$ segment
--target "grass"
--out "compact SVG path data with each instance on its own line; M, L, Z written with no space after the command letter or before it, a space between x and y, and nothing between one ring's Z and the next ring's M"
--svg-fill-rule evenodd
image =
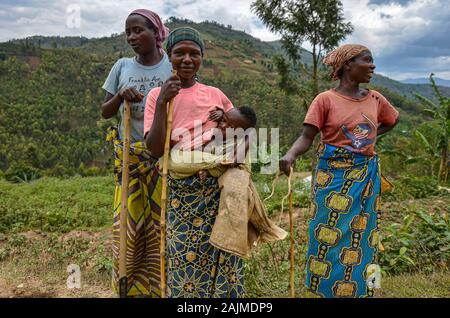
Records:
M30 229L56 233L66 232L74 229L85 230L94 230L103 229L109 226L112 217L113 179L112 175L105 177L76 177L68 179L45 178L27 183L14 184L0 179L0 232L13 233Z
M385 298L434 298L438 297L443 298L450 298L450 276L448 272L437 272L430 275L419 274L390 276L384 277L381 282L381 288L377 296Z
M113 293L110 289L111 265L109 249L110 243L110 237L109 232L96 232L74 231L61 235L55 233L47 234L29 231L19 234L12 235L7 239L0 243L0 293L0 297L112 297ZM70 264L77 264L81 271L81 289L67 289L67 283L68 276L67 269Z
M30 231L20 234L15 234L0 242L0 297L115 297L110 287L110 231L96 232L73 231L64 235L52 234L45 235ZM246 284L247 296L254 297L288 297L289 266L287 260L287 242L275 243L272 247L263 246L251 261L246 262ZM382 289L377 292L376 297L450 297L450 275L446 272L437 272L429 275L419 273L393 276L384 276L381 281ZM78 264L81 269L81 289L68 289L66 282L68 277L67 268L71 264ZM303 287L304 277L304 265L299 264L296 274L296 295L302 297L305 291Z
M112 214L113 176L63 179L52 178L36 180L30 183L14 184L0 180L0 297L114 297L110 287L111 265L111 235L110 230ZM288 296L289 266L288 256L289 240L270 244L266 244L254 251L251 259L246 262L246 285L247 297L284 297ZM450 297L450 276L445 266L431 271L408 271L399 275L384 274L381 281L382 288L375 296L380 297ZM308 214L307 201L309 193L298 177L294 182L296 191L294 201L297 205L294 211L296 234L296 296L304 296L305 258L307 239L306 234ZM386 212L382 222L383 228L394 222L401 223L405 215L412 210L425 210L432 214L447 213L450 199L447 195L400 201L392 201L384 203ZM281 199L287 191L286 179L281 179L276 189L275 195L267 204L274 220L281 220L282 227L287 229L287 213L279 214ZM78 264L81 269L82 289L68 289L65 284L68 277L67 268L70 264ZM259 176L254 179L263 199L270 194L271 180L268 176Z

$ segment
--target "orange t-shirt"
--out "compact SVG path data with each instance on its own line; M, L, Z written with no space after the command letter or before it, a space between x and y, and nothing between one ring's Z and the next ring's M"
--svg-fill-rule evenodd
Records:
M206 85L197 82L196 84L189 88L181 89L179 93L174 99L174 106L171 141L172 145L177 144L180 149L185 150L190 150L201 146L210 141L213 135L213 128L217 127L217 123L208 119L210 111L215 110L217 106L225 112L233 108L232 103L220 89ZM158 87L151 90L147 96L144 114L144 137L152 126L155 110L156 102L162 88Z
M377 130L380 124L393 125L397 120L399 113L379 92L373 90L369 90L368 95L361 99L355 99L341 94L332 89L318 95L311 104L305 117L304 124L310 124L315 126L321 131L321 139L323 143L345 148L350 151L370 156L375 154L374 146L376 141L377 134Z

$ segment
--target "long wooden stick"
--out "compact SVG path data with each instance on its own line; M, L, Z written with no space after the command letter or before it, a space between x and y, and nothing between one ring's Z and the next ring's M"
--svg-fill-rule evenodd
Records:
M169 103L168 108L165 141L163 160L162 185L161 205L160 228L160 271L161 293L161 298L166 298L166 231L166 221L167 199L168 195L167 186L168 164L170 148L170 143L172 127L172 123L174 103L174 99L172 98ZM174 75L177 73L173 70L172 73Z
M290 230L290 294L291 298L295 298L295 259L294 255L295 247L294 234L293 211L293 193L291 185L291 178L293 174L293 169L291 166L290 174L288 179L289 187L289 208Z
M130 127L131 109L127 99L124 102L124 116L123 120L124 124L123 149L123 157L121 195L120 225L120 234L119 257L119 294L120 298L126 298L128 290L126 257L127 251L127 227L128 205L129 175L129 163L130 141Z

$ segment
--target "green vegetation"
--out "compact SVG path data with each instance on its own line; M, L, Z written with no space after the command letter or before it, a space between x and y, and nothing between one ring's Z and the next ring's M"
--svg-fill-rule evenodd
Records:
M110 146L104 141L106 127L112 123L100 120L99 106L102 99L101 84L105 73L110 68L87 54L69 51L44 52L36 69L14 57L8 59L0 63L0 85L2 89L0 100L0 168L12 182L14 175L22 178L24 174L28 177L34 172L39 171L39 175L73 175L75 171L80 171L80 165L88 166L97 165L101 167L107 165L110 157Z
M89 178L75 177L68 179L45 178L28 183L14 184L0 179L0 232L13 232L31 230L36 230L48 232L67 232L74 229L81 230L96 230L110 226L112 214L112 202L114 187L113 177L105 177Z
M15 184L4 181L0 181L0 298L2 291L8 295L22 296L65 297L70 296L113 297L110 287L111 259L110 254L113 187L113 176L102 177L77 177L68 179L44 178L28 183ZM383 273L382 288L377 295L381 297L448 297L449 237L450 230L448 217L450 202L450 196L437 191L419 198L413 188L395 188L396 196L388 195L383 206L382 231L385 250L381 255ZM259 297L286 297L288 293L289 276L288 239L271 245L265 244L253 251L251 259L246 262L246 288L248 296ZM296 249L296 281L297 295L304 296L305 260L307 244L307 228L309 216L307 184L303 184L299 175L292 180L295 187L294 206ZM272 218L284 228L288 229L288 217L286 209L280 216L281 199L287 192L286 177L281 177L274 196L267 205ZM66 290L65 283L67 278L66 267L70 264L79 264L82 270L83 289L78 291ZM263 199L270 194L263 189L267 186L271 189L271 177L257 176L254 181ZM24 290L16 287L22 283L26 283ZM44 274L41 270L43 265L46 269ZM6 286L2 287L2 279Z
M132 52L125 42L124 34L96 39L88 39L77 37L45 37L39 36L0 44L0 86L2 90L0 101L0 176L12 182L27 182L45 176L103 175L112 171L112 146L105 142L106 128L117 121L101 119L99 108L104 96L101 86L115 60L121 56L131 56ZM221 88L236 105L246 105L256 108L259 127L280 127L280 151L284 152L295 139L301 130L301 123L308 105L314 95L307 85L302 85L303 95L286 95L278 86L288 87L289 79L278 76L274 64L278 65L278 71L282 74L281 64L271 59L276 54L285 54L279 42L263 42L241 31L237 31L212 21L198 23L170 17L168 26L172 29L187 24L197 28L205 39L207 50L205 62L200 74L201 81ZM430 171L430 152L418 146L417 137L413 130L423 122L422 114L424 106L400 93L390 92L391 82L388 86L379 85L375 80L374 87L382 92L401 112L401 122L396 130L383 138L378 147L385 158L387 173L396 172L398 168L389 166L392 158L398 159L394 152L406 156L404 169L413 174L419 171ZM311 53L301 50L301 60L310 70L312 61ZM320 71L320 90L328 88L334 84L326 80L326 72ZM429 140L432 148L435 134L419 127L419 131ZM417 92L435 102L436 98L419 90ZM290 84L296 84L296 79L292 78ZM438 174L439 162L434 169ZM402 88L410 86L398 83ZM443 97L448 93L441 89ZM308 76L303 76L302 80L307 81ZM415 160L406 159L423 158Z
M430 80L438 102L436 103L419 94L415 94L417 98L430 108L424 110L431 115L434 121L427 123L427 127L430 127L437 136L436 139L436 144L434 145L418 130L416 130L416 134L420 137L429 154L433 157L432 159L432 163L436 157L439 161L439 171L437 176L438 182L446 183L448 179L449 166L448 162L449 148L450 124L450 98L443 96L439 90L433 77L434 74L430 74ZM432 175L434 175L434 168L432 171Z
M300 70L306 71L312 82L312 94L316 96L319 92L318 73L320 60L323 52L329 51L336 47L347 35L352 33L353 28L350 22L344 23L343 7L341 1L337 0L324 0L320 1L312 0L257 0L252 3L251 8L270 30L280 33L282 37L281 42L290 59L296 66L300 66ZM312 46L312 68L311 73L307 71L301 62L299 53L301 45L307 40Z
M0 216L0 296L113 296L109 284L111 267L110 248L113 197L112 146L105 141L106 129L116 121L101 119L99 109L104 96L101 86L116 58L133 55L125 43L124 34L98 39L47 37L37 37L0 44ZM385 252L380 256L384 273L380 297L448 296L449 238L449 201L447 173L442 161L448 140L448 98L450 90L432 85L405 85L377 75L370 87L378 90L400 110L401 121L394 130L377 141L383 172L391 178L396 188L393 193L384 194L382 229ZM171 17L169 28L188 24L198 29L206 39L207 55L200 76L201 81L221 88L236 106L248 105L256 109L259 127L280 127L280 152L284 153L300 132L306 109L313 96L312 90L307 88L304 95L287 94L278 87L298 84L295 78L285 78L276 73L293 66L285 60L284 66L272 58L277 54L287 57L279 42L262 42L243 32L209 21L198 23ZM288 288L288 240L274 244L261 246L246 265L247 288L248 296L286 297ZM296 224L297 295L302 295L303 288L309 207L309 184L301 181L311 169L312 151L295 163L297 174L293 181ZM281 177L273 197L266 202L270 216L287 228L286 208L281 214L281 200L287 191L287 178ZM68 291L65 287L67 265L73 263L82 265L84 283L82 291ZM254 180L262 198L269 196L273 177L255 174ZM318 71L320 90L333 86L323 70ZM311 72L312 60L311 53L301 50L301 60ZM18 287L23 281L28 284L24 290ZM413 92L425 98L415 99ZM42 275L42 266L47 269Z

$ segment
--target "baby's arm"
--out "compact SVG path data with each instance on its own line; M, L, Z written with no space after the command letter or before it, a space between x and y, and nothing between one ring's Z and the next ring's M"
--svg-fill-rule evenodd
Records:
M217 107L216 108L216 109L210 112L209 115L208 119L212 121L214 121L218 122L223 118L224 112L221 108Z

